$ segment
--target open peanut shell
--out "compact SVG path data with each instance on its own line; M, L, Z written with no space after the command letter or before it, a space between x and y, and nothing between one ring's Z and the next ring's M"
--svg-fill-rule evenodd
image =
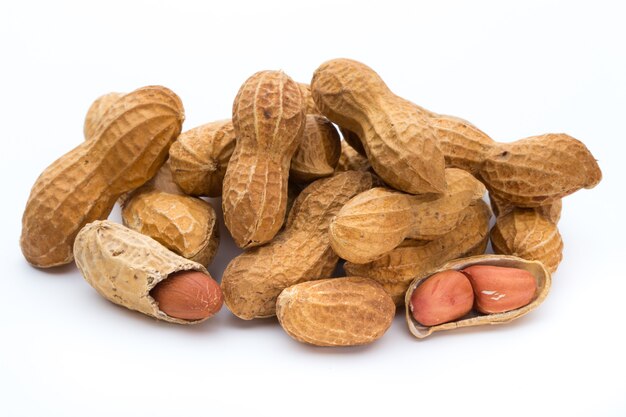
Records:
M425 338L434 332L459 328L489 324L500 324L507 323L524 315L538 307L547 296L551 285L551 274L541 262L535 261L530 261L514 256L487 254L458 259L448 262L436 269L415 278L410 285L405 295L406 319L410 332L417 338ZM486 314L479 313L474 309L459 320L428 327L422 325L414 319L411 313L410 304L411 295L420 283L436 273L447 270L460 270L473 265L487 265L517 268L529 271L535 278L537 282L537 290L533 299L530 303L520 308L502 313Z
M208 274L206 268L198 263L184 258L172 252L153 239L116 223L106 220L89 223L79 233L74 244L74 253L76 264L87 282L102 296L114 303L164 321L180 324L193 324L206 320L185 320L172 317L160 310L157 303L150 294L153 288L172 274L181 271L196 271Z

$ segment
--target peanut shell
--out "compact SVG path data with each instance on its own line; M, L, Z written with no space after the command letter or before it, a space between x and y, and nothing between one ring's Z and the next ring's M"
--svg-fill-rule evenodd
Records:
M499 217L491 231L491 240L494 252L507 255L511 255L530 260L541 261L551 273L555 272L562 259L563 242L556 224L536 210L516 208L508 214Z
M172 251L186 258L206 266L210 264L214 257L219 243L219 230L214 209L208 202L194 197L172 194L154 189L146 189L135 194L124 206L122 212L122 217L124 225L138 232L151 237Z
M224 179L222 204L225 223L238 247L245 248L261 245L270 241L282 227L286 211L288 177L291 159L300 142L305 123L304 107L299 87L292 79L282 72L276 71L261 71L249 78L240 89L233 104L233 124L237 138L235 149L229 162Z
M292 159L289 174L291 181L300 182L308 182L333 175L341 153L340 137L336 129L330 121L323 116L308 114L306 118L305 126L302 138L298 147Z
M72 247L75 236L84 225L94 220L106 218L121 195L137 188L153 177L166 159L169 146L180 131L184 116L182 104L177 96L165 87L153 86L138 89L117 99L105 113L92 139L82 143L46 168L34 184L23 215L20 242L23 254L32 265L39 267L50 267L69 263L72 259Z
M287 288L280 293L276 305L276 313L280 324L287 334L298 341L318 346L352 346L368 344L380 338L390 326L395 315L396 308L390 297L376 282L366 278L356 277L345 277L343 278L332 278L300 283Z
M84 227L77 236L74 246L76 264L87 282L97 290L99 294L114 303L164 321L181 324L194 324L205 320L183 320L171 317L159 310L158 305L150 295L150 291L160 282L167 279L173 273L181 271L198 271L210 276L204 266L184 258L173 253L151 238L120 225L106 220L92 222Z
M342 258L354 263L366 263L372 261L397 247L407 238L422 240L432 240L452 230L461 220L461 212L473 202L482 198L485 191L484 186L469 173L458 169L446 169L447 192L442 195L411 195L382 188L374 188L351 199L339 212L330 225L331 243L334 251Z
M437 268L416 277L407 290L405 298L406 310L406 319L410 332L417 338L425 338L434 332L459 328L489 324L500 324L507 323L520 317L537 308L545 299L549 292L551 284L551 277L550 273L543 264L537 261L529 261L514 256L496 255L488 254L453 260ZM488 265L517 268L531 272L537 281L537 292L531 302L523 307L502 313L486 314L480 314L475 311L471 312L466 316L458 320L434 326L423 326L414 319L410 310L410 298L415 288L424 280L438 272L449 270L459 270L474 265Z
M222 196L222 186L228 163L235 148L236 138L234 128L231 120L222 120L202 125L182 133L171 146L169 153L170 166L174 180L187 195L217 197Z
M425 113L418 106L393 94L378 74L364 64L348 59L335 59L324 63L315 71L311 84L311 92L318 109L334 123L353 132L359 137L374 171L387 183L397 189L411 194L432 193L443 193L446 188L444 168L445 163L443 154Z
M301 192L294 202L284 229L268 244L247 250L229 263L223 275L221 283L226 305L234 315L247 320L275 315L276 299L283 289L298 283L330 276L339 260L330 246L328 228L331 220L343 205L353 196L371 187L373 183L372 174L362 172L350 171L336 174L332 177L315 181Z

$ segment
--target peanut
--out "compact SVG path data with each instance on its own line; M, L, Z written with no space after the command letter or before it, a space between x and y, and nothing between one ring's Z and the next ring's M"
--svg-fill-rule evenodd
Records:
M376 259L400 245L405 238L431 240L450 231L460 222L462 211L474 201L481 199L485 191L484 186L471 175L465 171L457 169L446 169L446 178L448 189L443 196L423 195L410 195L382 188L374 188L351 199L339 212L330 225L331 244L333 249L340 257L354 263L366 263Z
M332 121L358 135L374 171L387 183L399 190L414 194L425 193L443 193L446 188L444 169L445 165L444 156L426 116L418 106L393 94L378 75L370 68L358 62L346 59L335 59L324 63L315 71L311 84L311 89L314 101L322 113Z
M319 280L301 283L288 287L280 293L276 303L276 313L280 324L290 337L301 342L319 346L351 346L368 344L380 338L390 326L395 314L395 306L391 299L377 283L366 278L356 277L344 277Z
M74 243L74 253L77 265L87 282L109 301L122 306L165 321L181 324L192 324L202 321L219 310L222 303L222 295L218 284L213 281L204 266L176 255L151 238L120 225L109 221L95 221L85 226L78 234ZM156 286L178 276L172 286L165 284L154 292ZM202 281L196 274L190 275L191 270L202 274ZM187 272L182 279L176 273ZM163 303L162 310L159 301Z
M329 120L322 116L310 114L306 116L306 122L301 142L292 159L289 174L290 180L297 182L309 182L332 175L339 160L341 149L340 138L336 129Z
M211 317L220 310L223 303L223 297L218 283L213 280L209 275L196 271L183 271L172 274L165 280L156 285L150 292L153 299L157 302L159 309L169 316L180 319L193 321L202 320Z
M477 310L485 314L500 313L516 309L524 306L530 303L534 296L537 289L537 285L535 277L528 271L522 269L487 265L475 265L460 270L468 277L474 291Z
M222 120L205 124L184 132L173 143L170 149L170 165L173 179L186 194L198 196L218 197L222 195L222 186L228 163L235 148L236 138L234 128L231 120Z
M592 188L600 182L602 175L599 167L593 156L583 143L565 134L548 134L526 138L510 143L499 143L494 141L485 134L463 120L449 116L436 116L431 119L448 165L453 166L473 172L486 186L492 197L518 207L536 207L552 203L582 188Z
M469 280L464 274L457 271L450 270L437 273L422 282L415 290L411 296L410 305L409 307L416 321L425 326L432 326L455 320L464 316L471 311L474 301L474 293Z
M541 262L529 261L514 256L496 255L481 255L467 258L456 259L416 277L409 287L406 293L406 318L409 329L416 338L424 338L437 331L448 330L464 327L506 323L516 319L537 308L547 297L551 284L551 278L550 273ZM411 298L416 290L424 281L443 271L461 271L467 275L474 293L474 309L465 315L448 322L427 326L416 320L411 309ZM503 277L492 273L493 269L498 270L504 269L512 271ZM478 275L478 280L473 280L472 276ZM487 298L495 298L498 300L491 300ZM455 310L456 306L449 309Z
M365 264L345 263L344 270L350 275L368 277L380 283L398 306L404 304L405 294L412 280L417 276L421 276L427 272L450 260L484 253L489 239L489 222L491 214L487 205L483 200L479 200L463 210L461 222L451 231L432 241L424 241L406 240L399 246L376 260Z
M314 101L311 92L309 84L303 83L297 83L299 88L301 92L303 102L305 105L305 112L308 116L310 114L313 115L321 115L321 114Z
M514 255L525 259L541 261L550 272L555 272L562 258L563 242L556 224L536 209L515 208L510 212L498 218L490 233L494 252L509 255Z
M180 131L184 115L181 101L173 92L163 87L153 86L139 89L120 98L106 111L92 139L84 142L49 166L39 177L32 188L22 219L22 233L20 241L22 251L28 262L38 267L51 267L71 262L73 240L82 226L94 220L106 218L119 196L138 187L153 177L166 158L169 146Z
M339 260L330 246L328 229L331 220L345 203L355 195L373 186L373 176L368 173L351 171L337 174L327 179L317 180L302 191L293 204L284 229L268 244L247 250L229 263L222 277L222 288L227 306L234 315L247 320L275 315L276 299L282 290L298 283L330 276Z
M287 197L287 189L290 161L300 141L305 124L304 106L298 85L283 72L273 71L263 71L255 74L244 83L236 97L233 106L233 124L237 138L235 149L228 165L224 179L222 203L225 223L235 242L241 249L261 245L271 240L281 228L285 217Z
M135 193L124 205L122 211L122 217L124 225L136 231L149 236L177 254L206 266L210 264L217 250L219 242L219 231L215 211L209 203L198 198L188 196L172 194L148 187Z

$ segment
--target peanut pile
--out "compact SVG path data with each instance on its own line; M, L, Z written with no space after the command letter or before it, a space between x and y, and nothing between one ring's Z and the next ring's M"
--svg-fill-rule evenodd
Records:
M436 114L394 94L371 68L350 59L336 59L323 63L314 73L310 85L296 82L282 71L260 71L246 80L233 100L232 120L214 121L183 132L184 109L178 96L163 86L147 86L129 93L109 93L98 98L88 110L84 124L85 141L46 168L34 184L23 215L20 245L26 260L35 267L48 268L75 262L87 282L109 301L164 321L181 324L199 323L218 313L224 303L233 314L244 320L276 316L285 333L298 341L319 346L350 346L370 343L381 337L391 325L397 308L404 305L409 331L419 339L444 329L509 322L537 308L548 295L552 274L561 262L563 243L557 225L562 208L561 199L582 188L593 188L602 178L597 162L583 143L565 134L547 134L500 144L462 118ZM229 233L243 253L230 260L219 285L206 270L216 255L219 239L216 210L205 197L221 197L223 216ZM116 202L121 205L123 226L107 219ZM332 277L340 260L348 277ZM495 254L484 254L490 238ZM490 232L492 209L497 218Z

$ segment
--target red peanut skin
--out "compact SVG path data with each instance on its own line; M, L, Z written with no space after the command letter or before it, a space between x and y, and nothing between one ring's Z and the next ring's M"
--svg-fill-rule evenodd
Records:
M184 271L172 274L166 279L159 283L155 288L151 290L150 294L158 304L160 310L169 316L184 320L201 320L212 316L221 309L223 302L223 296L219 284L209 276L201 272L195 271Z
M485 265L475 265L461 270L468 277L474 290L476 309L480 312L486 314L500 313L516 309L524 306L530 303L533 299L537 290L537 283L535 277L528 271L520 269Z
M437 273L427 279L416 288L411 297L410 306L412 314L416 321L425 326L432 326L455 320L469 313L472 308L474 301L474 293L469 280L464 274L454 270L450 270Z

